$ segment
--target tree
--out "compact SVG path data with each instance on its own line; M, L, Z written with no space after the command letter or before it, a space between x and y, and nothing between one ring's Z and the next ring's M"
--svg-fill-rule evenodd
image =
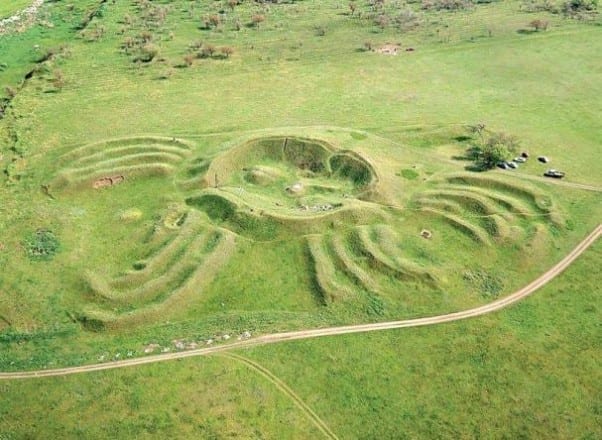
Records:
M593 11L597 9L598 4L598 0L569 0L565 1L563 6L565 11L575 12L580 11Z
M350 12L351 16L353 16L357 8L357 6L354 2L350 2L349 5Z
M221 19L220 19L219 15L212 15L209 17L209 21L211 25L211 26L216 27L221 23Z
M567 16L572 18L583 19L589 19L597 14L598 0L567 0L562 5L562 12Z
M5 92L9 99L10 99L14 98L17 94L17 90L15 88L8 86L5 87Z
M486 127L484 123L479 123L468 127L469 132L472 134L477 134L479 137L482 145L484 143L484 139L483 137L484 131Z
M504 133L492 133L485 143L478 148L477 157L477 163L480 168L485 169L490 169L495 167L497 163L505 161L511 158L517 152L519 144L516 138Z
M187 67L191 67L193 65L194 57L192 54L188 54L184 56L183 61L184 59L184 63Z
M212 15L203 17L203 21L204 29L210 29L213 27L217 27L221 24L221 20L219 16L214 14Z
M229 58L234 52L234 49L230 46L224 46L220 48L220 52L225 58Z
M381 28L381 29L385 29L388 26L389 22L389 17L383 14L381 15L380 15L375 18L375 24Z
M134 61L139 61L147 63L152 61L159 53L159 48L155 45L150 43L141 47L140 52L138 56Z
M544 31L547 30L549 24L548 21L539 19L535 19L529 23L529 26L533 28L535 32L542 30Z
M140 40L141 38L142 42L147 43L151 42L153 38L153 36L151 32L147 30L140 32Z
M205 44L199 54L200 58L208 58L213 56L216 51L216 47L214 45L210 44Z
M57 68L54 72L54 76L51 82L55 88L55 89L59 90L62 89L65 84L65 79L62 71L58 69Z
M261 14L254 14L251 19L252 26L259 27L260 24L265 21L265 16Z

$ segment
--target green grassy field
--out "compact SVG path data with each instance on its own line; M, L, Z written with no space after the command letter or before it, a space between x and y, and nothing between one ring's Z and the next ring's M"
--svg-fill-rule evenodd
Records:
M455 12L426 10L414 2L387 2L381 11L359 1L352 16L347 2L309 0L276 4L209 2L83 1L46 3L37 22L21 33L0 35L0 268L0 371L13 371L107 361L119 356L142 356L149 343L174 350L174 339L200 343L221 335L240 335L409 318L456 311L488 303L525 285L559 260L601 221L601 192L570 187L571 183L602 187L602 166L596 158L600 143L602 26L596 14L580 20L549 12L527 13L521 1L491 2ZM570 337L580 329L590 357L595 355L599 245L540 295L499 315L437 328L337 338L254 349L249 355L288 383L340 438L441 437L596 438L595 365L580 357L578 376L571 376ZM218 357L62 380L44 380L45 398L35 401L40 415L45 403L61 414L47 432L85 437L175 435L308 438L324 433L252 370L230 358ZM480 139L467 127L483 122L487 133L503 132L516 137L532 158L517 170L473 173L465 152ZM35 437L43 427L19 412L33 401L36 382L1 384L11 397L0 406L10 422L6 438ZM93 415L108 408L113 384L137 397L119 403L127 413L142 409L145 416L118 424L111 433ZM564 186L540 177L548 167L567 172ZM184 382L203 390L195 411L181 409L193 393ZM552 394L578 382L579 389L547 406ZM70 419L74 401L83 402L87 416ZM529 23L536 18L550 22L547 31L531 31ZM384 44L399 44L397 57L377 53ZM58 382L69 387L70 401L61 404ZM478 402L488 407L484 420L475 422ZM162 396L173 386L182 392L167 403ZM208 369L202 377L190 374L192 363ZM487 352L487 362L473 361L476 352ZM538 164L537 155L549 156L551 164ZM523 363L529 366L528 380L519 373ZM298 375L298 364L316 375ZM555 343L540 346L549 332ZM150 401L146 385L159 392ZM332 382L332 393L316 393ZM229 385L213 386L221 375ZM400 404L399 394L414 396ZM562 304L552 308L550 295ZM437 397L450 390L449 401Z
M0 7L0 18L8 17L23 9L31 4L31 0L9 0L3 3Z
M512 308L478 319L430 327L326 338L262 347L237 353L258 363L287 385L340 438L597 438L601 435L598 385L601 379L596 360L599 356L599 299L596 293L596 281L583 276L596 271L602 250L598 243L551 285ZM25 438L45 435L94 438L119 437L153 438L157 436L217 438L304 438L321 436L313 421L272 381L239 361L219 355L83 375L1 383L3 430L5 438Z

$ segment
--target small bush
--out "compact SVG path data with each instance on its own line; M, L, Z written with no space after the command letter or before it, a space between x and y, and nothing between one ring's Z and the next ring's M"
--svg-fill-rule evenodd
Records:
M503 288L503 281L498 277L481 268L476 268L474 269L465 271L463 275L464 280L478 289L483 297L487 299L493 299L498 297Z
M201 28L205 30L209 30L213 27L217 27L221 21L217 15L213 15L211 16L207 16L203 17L202 21L202 25Z
M255 27L259 27L259 25L265 21L265 16L261 14L254 14L251 19L251 25Z
M598 0L569 0L564 2L563 6L563 10L568 13L585 12L589 12L597 10Z
M156 45L149 43L140 48L139 54L134 58L134 62L141 62L148 63L152 61L157 57L159 53L159 49Z
M351 16L353 16L354 15L357 8L357 6L354 2L350 2L348 6L350 11Z
M385 305L382 299L378 296L371 293L368 296L368 302L365 308L365 313L370 316L375 316L380 317L385 314Z
M186 201L187 205L188 205L203 211L213 220L219 222L224 222L234 217L236 213L236 205L224 198L216 195L204 195L202 196L198 196L187 198Z
M468 9L472 7L472 2L465 0L422 0L422 9L429 10L440 10L455 11Z
M38 261L49 260L57 253L60 247L60 244L58 239L52 231L40 229L34 233L25 238L24 244L27 255L31 260Z
M201 58L208 58L212 57L215 53L216 52L216 48L214 45L210 44L205 44L207 45L204 45L200 52L198 56Z
M563 13L567 16L575 19L584 20L593 18L597 14L598 0L568 0L563 3L561 8Z
M555 3L550 0L523 0L523 1L520 7L522 11L528 12L530 13L541 12L545 11L553 13L557 13L559 12L558 8Z
M14 98L17 94L17 90L15 88L8 86L6 86L5 89L5 93L8 97L10 99Z
M332 170L333 175L337 176L337 177L351 180L356 186L363 186L369 184L373 177L372 172L368 165L353 156L345 154L338 154L331 157L329 162Z
M234 53L234 49L232 47L228 46L224 46L220 48L220 53L221 53L223 57L228 58Z
M410 180L414 180L419 177L419 173L412 169L403 169L400 174L403 177L406 179Z
M541 30L545 31L548 27L549 23L548 21L539 19L535 19L530 22L529 25L531 27L537 32Z
M184 63L185 66L189 67L193 65L194 60L194 56L190 54L186 54L183 59Z
M389 20L388 16L387 16L383 14L376 17L374 21L375 25L376 25L382 29L386 28L388 25L390 20Z

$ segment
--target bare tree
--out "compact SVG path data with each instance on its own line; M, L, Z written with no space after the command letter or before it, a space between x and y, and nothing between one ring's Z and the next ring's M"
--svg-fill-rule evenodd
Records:
M261 14L254 14L251 19L252 26L259 27L259 25L265 21L265 16Z
M548 21L539 19L535 19L529 23L529 26L533 28L535 32L542 30L544 31L547 30L549 23Z
M202 58L207 58L211 57L215 54L216 50L215 46L211 44L205 44L198 55Z
M220 52L225 58L229 58L234 52L234 49L230 46L224 46L220 48Z
M183 61L184 59L184 63L187 67L191 67L193 65L194 57L192 54L188 54L184 56Z
M349 5L350 13L352 17L354 15L357 8L357 6L354 2L350 2Z
M5 92L9 99L10 99L14 98L17 94L17 90L15 88L8 86L5 87Z
M51 82L55 88L56 89L62 89L65 84L65 79L62 71L58 69L55 69L53 73L53 77L51 81Z
M381 28L381 29L385 29L388 25L389 23L389 19L387 15L381 14L375 18L375 24Z

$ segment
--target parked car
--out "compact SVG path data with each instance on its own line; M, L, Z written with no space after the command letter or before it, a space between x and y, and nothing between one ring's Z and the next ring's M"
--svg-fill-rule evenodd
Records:
M506 162L498 162L497 164L497 168L498 167L502 169L504 169L506 170L510 168L507 164Z
M518 168L518 164L512 161L507 161L506 163L508 167L513 168L511 169L515 169Z
M564 177L565 175L565 173L554 169L548 169L544 174L545 177L558 178L560 179Z
M538 159L539 162L544 163L548 163L549 161L549 159L545 156L539 156Z
M524 163L526 162L526 158L525 158L521 156L517 157L516 156L513 160L513 162L518 163Z

